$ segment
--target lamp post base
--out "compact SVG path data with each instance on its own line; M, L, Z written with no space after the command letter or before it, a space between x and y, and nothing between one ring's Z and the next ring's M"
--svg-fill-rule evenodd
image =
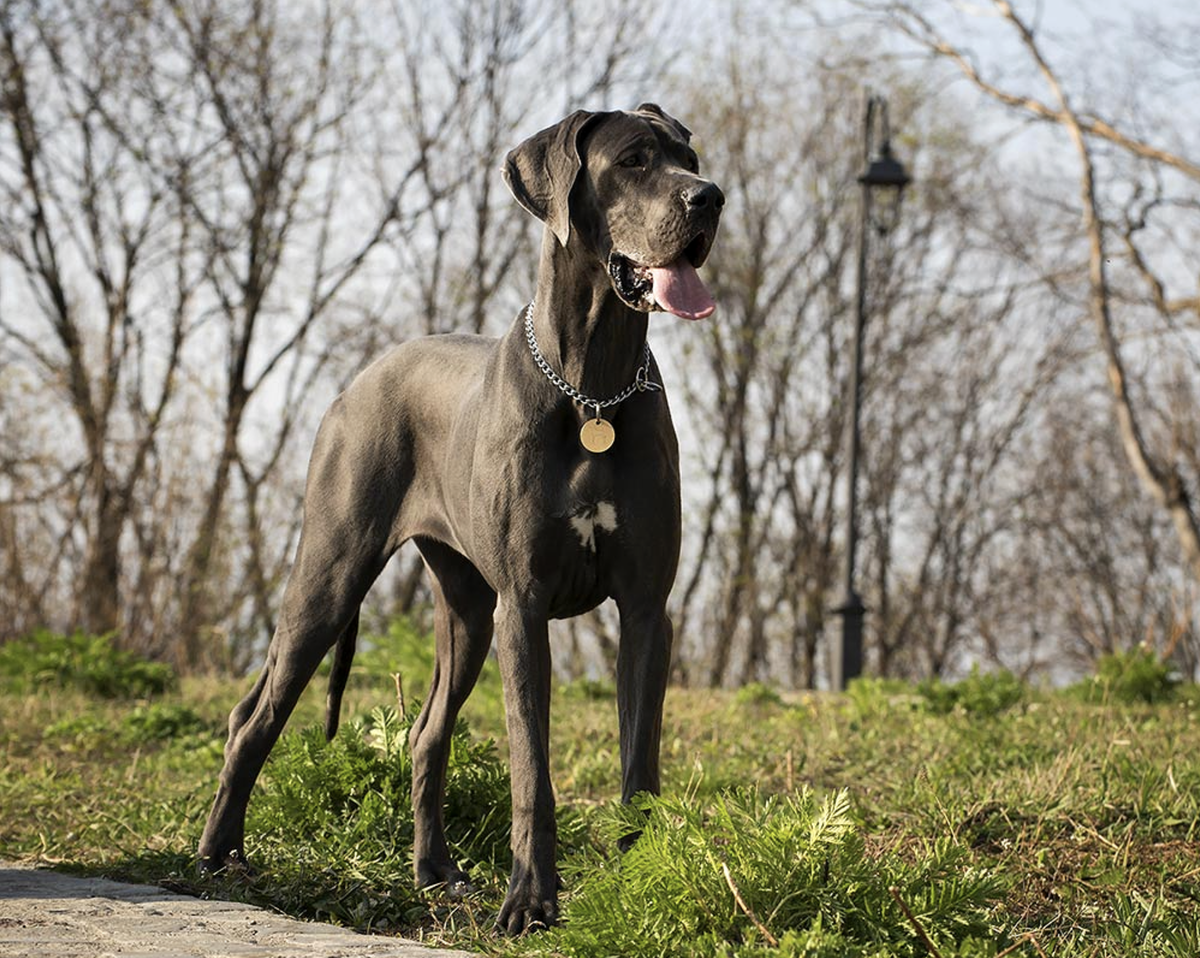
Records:
M848 681L861 675L863 667L863 622L866 609L859 594L851 589L841 605L831 611L842 616L841 636L832 665L831 685L834 690L844 691Z

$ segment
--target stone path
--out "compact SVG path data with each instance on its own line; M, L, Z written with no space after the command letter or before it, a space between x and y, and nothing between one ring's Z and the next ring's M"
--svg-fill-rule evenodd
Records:
M260 908L236 903L203 900L176 894L157 887L77 877L0 861L0 958L249 958L471 958L465 952L432 948L402 939L359 934L327 924L297 921Z

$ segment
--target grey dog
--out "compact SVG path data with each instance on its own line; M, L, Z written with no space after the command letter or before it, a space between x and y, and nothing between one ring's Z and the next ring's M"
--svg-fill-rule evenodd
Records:
M714 304L697 273L713 242L725 196L701 175L687 128L652 103L631 112L576 112L510 151L502 173L517 202L545 224L535 299L500 339L463 335L434 336L398 345L362 372L328 410L318 431L308 471L302 532L275 633L256 685L232 711L219 788L199 848L200 866L209 872L244 864L244 816L254 782L305 686L330 648L334 648L326 731L332 737L356 640L360 602L391 556L408 539L417 544L432 578L437 658L430 692L412 730L415 881L461 893L471 888L446 844L442 807L451 731L495 638L510 742L513 870L497 925L512 935L557 921L556 824L548 758L551 678L548 619L579 615L612 596L619 610L618 705L623 800L660 789L659 743L672 640L666 604L678 562L681 522L678 446L657 367L646 344L649 311L661 310L696 320L711 314Z

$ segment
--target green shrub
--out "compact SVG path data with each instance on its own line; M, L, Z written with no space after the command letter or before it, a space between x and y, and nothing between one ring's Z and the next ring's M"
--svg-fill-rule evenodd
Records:
M369 632L361 636L347 685L351 690L393 689L393 676L399 675L402 694L409 699L423 699L428 692L434 671L435 639L429 632L422 631L408 619L398 618L390 622L384 633ZM484 665L466 707L466 713L478 716L490 714L503 715L501 682L494 659L489 659ZM322 665L322 675L328 675L328 662Z
M998 715L1018 704L1024 699L1026 692L1024 684L1011 672L1004 670L988 673L981 672L977 666L973 666L969 675L957 683L947 683L937 678L922 681L917 687L917 691L924 700L926 709L933 714L948 714L955 711L960 711L972 716L989 717Z
M198 737L214 739L219 735L218 726L206 721L188 705L158 701L139 705L120 717L106 717L87 711L70 715L47 726L42 733L44 737L58 740L71 749L91 750L115 747L141 746L172 741L194 741Z
M771 687L760 682L750 682L739 688L735 695L735 701L740 706L773 706L782 704L782 700L778 691Z
M259 890L278 903L282 895L294 913L335 920L361 928L391 928L408 926L427 909L420 894L412 886L413 817L411 799L412 767L407 738L415 710L405 717L392 707L383 707L343 728L331 743L316 726L282 736L264 770L261 789L251 804L248 826L251 859L264 868ZM447 775L446 832L461 867L477 873L481 884L496 878L511 865L509 776L491 740L474 741L465 722L460 721L454 731Z
M910 710L916 708L917 697L913 685L902 679L861 676L851 680L847 685L846 694L857 714L861 718L885 714L898 707Z
M44 738L57 740L58 746L67 750L90 749L105 741L111 741L114 737L114 730L108 722L90 713L70 715L45 727L43 733Z
M612 680L604 679L579 679L563 684L560 688L561 695L568 700L607 701L616 699L616 686Z
M45 630L40 630L25 637L0 646L0 679L9 691L22 695L49 686L74 687L88 694L111 699L148 697L162 694L176 686L178 680L169 666L147 660L115 647L112 635L94 636L81 633L62 635Z
M643 834L626 855L595 855L575 867L580 889L567 903L564 926L548 935L549 953L575 955L731 956L769 955L922 958L928 954L898 902L898 895L944 955L959 954L970 941L990 937L986 911L1002 890L997 878L967 864L965 852L944 839L925 849L915 862L890 854L869 856L853 821L845 791L818 802L808 790L790 797L765 797L754 788L730 792L703 806L697 798L639 800L634 808L613 809L606 825L610 841L639 828Z
M431 634L417 629L407 618L397 618L390 621L386 632L365 634L360 637L350 681L362 685L372 685L389 680L391 675L399 673L403 674L405 691L415 697L422 695L432 675L435 656L435 643Z
M1169 662L1162 661L1151 649L1139 647L1128 651L1106 654L1097 662L1097 674L1072 687L1072 691L1085 701L1096 703L1115 701L1131 704L1153 704L1170 700L1176 693L1180 679Z
M218 731L189 706L176 703L155 702L145 705L139 705L124 717L122 725L122 738L130 744L136 745L184 739L199 735L212 736Z

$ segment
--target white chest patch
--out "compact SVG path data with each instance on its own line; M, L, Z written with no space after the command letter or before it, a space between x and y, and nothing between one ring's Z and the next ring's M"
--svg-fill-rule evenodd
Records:
M616 530L618 525L616 508L611 502L600 502L593 505L586 506L569 519L571 525L584 547L592 551L596 551L596 528L609 533Z

